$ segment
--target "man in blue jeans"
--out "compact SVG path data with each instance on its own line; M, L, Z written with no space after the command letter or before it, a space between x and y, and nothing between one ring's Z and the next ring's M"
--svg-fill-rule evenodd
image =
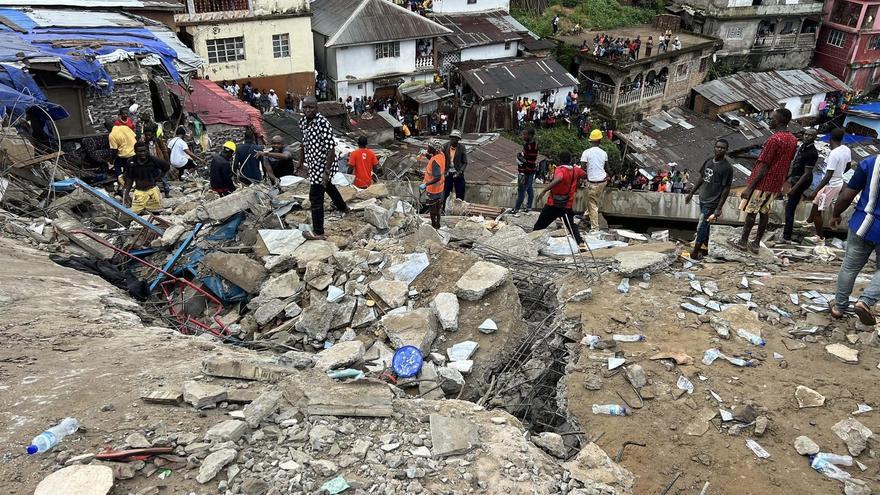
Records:
M513 212L516 216L522 208L523 202L527 195L526 211L530 210L532 206L534 197L533 183L537 169L536 165L538 154L537 145L535 141L535 130L530 128L522 133L523 145L523 150L518 157L518 179L517 198Z
M856 196L861 193L860 197L850 220L845 257L839 271L835 301L831 308L832 317L840 319L849 305L849 298L852 292L856 278L874 252L880 253L880 156L872 156L861 161L849 182L840 194L834 206L830 225L833 230L840 225L842 213L850 206ZM877 323L871 309L880 298L880 269L873 276L870 283L853 307L861 323L872 326Z
M714 147L714 156L706 160L700 170L700 175L693 189L685 198L686 205L690 203L694 194L699 190L700 208L700 214L695 243L690 258L698 260L703 257L702 247L708 245L709 237L709 225L720 217L725 201L729 195L733 176L733 169L726 156L730 144L724 139L718 139Z

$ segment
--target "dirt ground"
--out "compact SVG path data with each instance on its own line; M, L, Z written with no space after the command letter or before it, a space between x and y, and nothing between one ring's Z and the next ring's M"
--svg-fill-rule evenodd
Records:
M103 450L120 444L131 431L149 428L166 429L168 433L185 431L202 432L220 411L201 414L191 409L145 404L139 398L144 390L165 389L179 390L183 381L198 375L202 358L218 350L216 344L200 339L187 338L169 330L145 327L132 314L112 307L113 298L120 298L118 305L131 304L126 295L97 277L58 266L47 259L45 254L5 239L0 239L0 402L0 493L7 495L32 494L39 481L52 472L55 458ZM48 453L29 457L24 450L33 437L67 416L76 417L82 428ZM173 493L208 493L209 488L174 473L164 483L174 486ZM113 489L112 494L124 494L164 482L139 476Z
M602 434L597 443L613 458L626 440L645 443L647 447L627 446L621 462L637 476L635 493L659 493L678 472L682 473L669 494L697 494L708 480L709 494L754 495L773 493L824 494L843 493L843 484L827 479L810 468L808 459L796 453L792 443L797 436L806 435L819 444L823 452L847 453L845 443L833 434L830 427L856 410L858 402L880 407L877 385L880 348L861 343L849 344L843 335L854 333L855 317L841 323L824 316L831 327L801 350L789 351L781 342L793 324L754 323L768 343L761 349L735 337L721 341L709 323L701 323L698 316L678 308L684 297L694 295L686 279L676 279L670 274L654 275L646 291L633 280L628 295L616 291L620 276L605 274L591 301L570 305L567 313L580 313L585 331L609 340L611 333L640 333L647 337L643 343L618 343L617 350L624 350L627 364L639 364L646 370L650 388L656 396L628 417L593 415L591 404L622 403L617 391L633 404L639 403L621 371L605 371L602 389L593 392L583 387L584 373L578 371L566 377L570 411L579 419L589 438ZM753 300L765 314L772 303L791 313L794 322L803 323L806 315L789 301L788 293L812 290L834 292L834 282L811 283L795 279L796 272L822 272L834 277L839 264L815 263L800 263L769 277L750 277ZM703 436L688 435L687 428L706 410L716 411L749 402L771 421L762 437L754 437L751 426L735 437L720 429L721 418L717 416ZM734 263L708 264L691 271L701 280L715 280L722 294L735 299L745 267ZM877 452L872 443L858 458L868 469L845 468L856 477L867 482L875 493L880 489ZM760 360L756 368L738 368L720 359L708 367L701 362L704 351L717 346L728 356L748 352ZM799 409L794 395L797 384L811 387L827 397L824 408ZM860 351L858 365L845 364L824 350L826 343L841 342ZM671 366L647 359L659 350L684 352L694 358L693 366ZM674 399L671 393L682 373L695 385L694 393ZM880 411L854 416L874 432L880 430ZM752 437L772 455L766 460L757 458L745 444ZM584 346L579 363L582 370L597 365L589 361L590 350ZM719 404L710 396L711 389L725 401ZM744 320L736 318L730 320L734 331ZM782 355L787 367L774 358L774 351Z

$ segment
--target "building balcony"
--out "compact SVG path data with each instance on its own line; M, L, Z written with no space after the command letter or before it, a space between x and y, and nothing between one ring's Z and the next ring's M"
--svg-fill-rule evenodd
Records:
M666 83L650 85L643 88L626 91L622 91L616 95L614 86L596 85L594 88L594 100L610 110L614 111L615 96L617 96L617 106L618 108L630 105L639 104L653 98L659 97L665 94L666 87Z
M249 0L193 0L194 12L189 12L193 14L199 14L213 12L244 11L250 11Z
M823 2L810 2L808 3L769 5L759 5L736 7L719 7L713 6L706 10L706 17L725 18L754 17L777 16L810 15L818 15L823 13Z
M415 59L415 70L431 70L435 68L434 59L433 55L429 55L427 56L417 56Z
M778 50L782 51L796 49L810 49L815 47L816 43L816 33L802 33L800 34L792 34L758 37L752 47L752 51L771 51Z

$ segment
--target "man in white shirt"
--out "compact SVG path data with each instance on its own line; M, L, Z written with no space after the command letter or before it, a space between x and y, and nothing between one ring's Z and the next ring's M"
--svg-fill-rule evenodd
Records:
M176 135L168 142L169 160L171 164L178 173L181 178L185 171L196 168L196 161L202 160L190 150L188 144L185 139L186 133L185 127L181 126L176 130Z
M278 97L274 90L275 89L270 89L269 92L268 96L269 98L270 110L273 110L279 106Z
M830 135L830 151L825 161L825 173L815 190L804 194L804 199L813 200L812 208L807 221L814 224L816 236L808 239L816 244L824 244L822 212L831 206L836 200L844 185L843 176L852 160L851 150L846 146L842 144L845 136L845 131L841 127L832 131Z
M582 167L584 167L587 173L587 191L588 208L584 215L589 215L591 231L595 231L599 230L599 204L604 190L606 186L608 155L599 145L604 134L598 129L593 129L590 134L589 139L591 143L591 147L583 152L580 161Z

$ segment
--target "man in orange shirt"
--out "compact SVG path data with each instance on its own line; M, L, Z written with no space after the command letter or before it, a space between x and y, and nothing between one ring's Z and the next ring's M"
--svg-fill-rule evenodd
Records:
M367 147L367 138L363 136L358 139L358 149L351 152L349 156L348 164L353 170L355 177L354 186L360 188L367 188L373 183L372 174L374 169L378 167L378 160L374 152Z

